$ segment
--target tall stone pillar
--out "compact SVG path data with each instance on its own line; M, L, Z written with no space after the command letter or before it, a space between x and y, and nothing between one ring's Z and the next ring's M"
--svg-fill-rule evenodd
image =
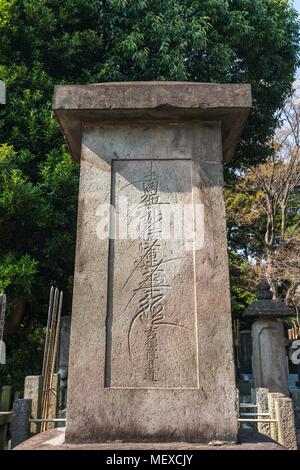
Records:
M41 418L42 393L43 383L43 375L37 375L35 376L28 376L25 378L24 391L24 399L31 399L31 417L35 419ZM36 433L40 432L40 423L31 422L30 429L31 433Z
M207 442L213 440L236 441L238 428L231 320L225 215L223 195L223 163L232 157L251 106L250 85L228 85L173 82L129 82L125 83L106 83L83 86L59 86L55 88L54 109L74 158L81 164L73 306L71 330L66 439L70 442L101 442L109 440L162 442L169 441Z
M252 360L255 385L256 388L267 388L271 392L280 392L286 395L289 393L288 384L287 358L286 356L284 330L282 322L282 318L293 314L293 310L285 305L282 301L273 299L269 284L265 281L260 283L256 296L258 298L245 309L244 316L252 318L254 321L252 325L253 361Z

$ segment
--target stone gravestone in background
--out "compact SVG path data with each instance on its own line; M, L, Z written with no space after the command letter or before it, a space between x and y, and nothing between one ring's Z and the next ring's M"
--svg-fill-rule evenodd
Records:
M249 85L227 85L173 82L131 82L98 84L85 86L56 86L53 107L75 160L81 163L76 257L70 352L66 438L68 442L100 442L111 440L160 442L169 441L207 442L213 440L236 441L237 433L236 393L233 356L225 216L223 196L223 164L232 157L251 106L251 91ZM169 236L162 236L161 226L171 227Z
M288 368L284 330L282 319L294 315L293 309L285 305L281 300L273 299L273 294L267 281L262 281L259 285L256 294L257 300L254 300L245 310L243 316L252 318L254 321L251 328L252 332L252 357L254 381L256 388L264 388L274 393L279 392L289 396L288 375Z

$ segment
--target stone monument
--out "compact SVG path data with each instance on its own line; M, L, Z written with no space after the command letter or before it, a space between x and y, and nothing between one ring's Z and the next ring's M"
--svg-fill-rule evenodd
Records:
M212 440L236 441L238 428L231 320L225 215L223 193L223 164L232 158L251 106L251 90L249 85L229 85L176 82L124 82L76 86L56 86L53 108L75 161L80 162L80 179L75 276L70 347L66 441L70 443L97 442L120 440L130 442L170 442L183 441L207 443ZM172 231L168 236L161 236L163 223Z
M256 295L257 299L248 306L244 313L244 317L250 317L254 319L252 326L252 348L253 354L252 358L254 379L256 388L262 387L267 389L271 392L280 392L285 395L289 395L288 380L287 355L286 354L284 330L282 320L285 317L293 315L293 310L285 305L282 301L276 299L272 299L273 295L267 281L262 281L259 285Z

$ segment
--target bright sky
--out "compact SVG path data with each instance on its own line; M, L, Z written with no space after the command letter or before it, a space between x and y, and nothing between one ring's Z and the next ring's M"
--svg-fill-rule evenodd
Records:
M299 11L300 14L300 0L294 0L294 4L295 8Z

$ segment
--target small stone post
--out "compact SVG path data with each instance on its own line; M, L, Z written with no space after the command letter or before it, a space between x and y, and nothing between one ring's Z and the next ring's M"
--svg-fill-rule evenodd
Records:
M252 326L253 360L253 371L256 388L268 388L270 392L279 392L286 395L289 394L288 383L288 377L286 355L284 335L284 331L281 319L282 318L293 314L293 310L285 305L281 300L273 300L269 285L265 280L260 284L256 295L258 299L248 306L244 313L244 317L251 317L255 320Z
M291 398L285 397L280 397L275 400L275 411L278 422L278 442L285 447L290 450L297 450L297 442L295 426L295 420L294 415L293 402Z
M25 441L29 436L29 427L30 423L29 421L31 414L31 399L16 399L13 405L13 408L11 426L11 448L13 448Z
M279 398L283 397L285 396L281 393L269 393L268 396L268 405L269 409L270 417L272 420L276 420L277 418L275 406L275 401ZM270 423L270 435L273 440L278 441L278 427L277 423L272 422L274 423Z
M28 376L25 378L24 393L24 399L32 399L31 417L34 419L41 417L41 405L42 391L43 379L42 375L37 375L35 376ZM40 432L40 423L31 423L30 428L30 433L36 433Z
M256 390L256 395L257 411L258 415L262 414L269 413L268 396L268 394L269 390L265 388L259 388L257 389ZM265 435L270 436L271 434L270 427L270 423L264 422L259 422L257 426L257 431ZM258 416L264 419L267 417L265 416Z

